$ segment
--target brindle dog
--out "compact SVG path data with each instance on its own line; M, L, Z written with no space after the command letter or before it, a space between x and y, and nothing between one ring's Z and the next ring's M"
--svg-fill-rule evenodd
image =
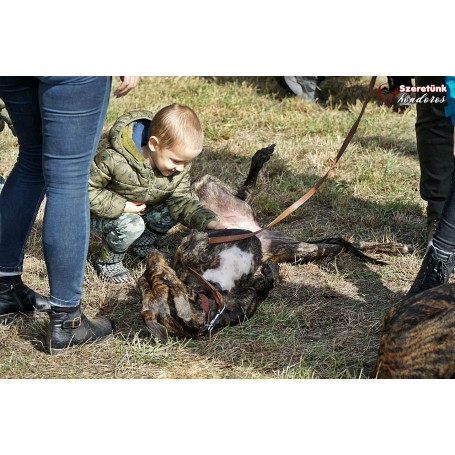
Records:
M194 182L192 188L202 202L218 214L225 225L232 225L239 229L214 231L207 234L194 231L184 238L177 251L172 268L158 251L154 251L148 256L146 270L137 282L143 305L142 314L148 330L160 340L166 341L168 334L194 338L210 329L237 324L252 316L259 305L278 282L278 262L295 262L308 261L347 249L367 262L382 263L363 254L359 248L381 250L391 253L405 253L412 250L408 247L400 244L363 243L357 246L338 238L312 242L301 242L278 231L266 230L257 235L240 241L216 244L208 244L208 236L224 236L239 232L257 232L260 226L247 199L256 183L259 171L270 158L274 150L274 144L256 152L252 160L250 171L242 188L236 192L214 176L207 175ZM191 273L190 268L202 275L217 289L213 292ZM214 298L217 292L221 294L226 307L218 316L220 305Z
M424 379L441 378L453 378L455 374L455 284L449 284L433 288L407 298L401 304L389 309L386 315L376 364L371 377L376 378L420 378Z
M156 250L148 254L146 270L137 282L143 304L142 315L149 332L163 342L167 340L168 334L187 337L195 337L217 328L240 323L251 317L279 280L279 266L271 261L263 261L260 241L255 236L228 244L209 244L208 237L226 235L226 230L215 230L208 233L193 231L183 239L177 250L173 268L169 265L163 255ZM214 294L196 275L208 280L222 298L222 302L216 302ZM232 235L247 232L243 230L228 230Z

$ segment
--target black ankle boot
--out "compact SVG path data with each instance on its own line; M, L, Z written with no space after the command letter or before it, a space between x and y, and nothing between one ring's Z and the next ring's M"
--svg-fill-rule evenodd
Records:
M49 299L34 291L29 288L23 283L20 275L12 277L0 277L0 321L4 322L7 320L11 321L20 313L29 313L37 311L41 312L50 311L50 306Z
M426 290L443 284L447 284L449 277L453 270L455 263L455 253L446 253L440 250L436 250L432 243L431 243L424 258L418 274L413 284L408 292L407 296L411 296Z
M103 317L89 319L83 314L79 305L76 307L52 307L49 313L50 319L46 343L51 355L59 354L69 347L79 345L86 342L92 342L102 338L113 333L114 329L114 323L110 319Z

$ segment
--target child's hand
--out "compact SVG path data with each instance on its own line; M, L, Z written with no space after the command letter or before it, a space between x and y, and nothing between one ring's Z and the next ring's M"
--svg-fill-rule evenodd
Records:
M219 221L210 221L207 226L207 229L227 229L233 227L233 226L228 225Z
M125 213L140 213L145 210L146 206L146 204L142 202L131 201L127 201L125 205L124 212Z

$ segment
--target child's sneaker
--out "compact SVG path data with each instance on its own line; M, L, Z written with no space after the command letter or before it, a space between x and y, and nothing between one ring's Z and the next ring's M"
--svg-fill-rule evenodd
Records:
M131 273L123 264L123 260L125 256L126 252L118 253L111 250L107 243L103 243L101 257L97 259L95 266L101 278L109 282L116 283L124 283L130 281L131 277Z

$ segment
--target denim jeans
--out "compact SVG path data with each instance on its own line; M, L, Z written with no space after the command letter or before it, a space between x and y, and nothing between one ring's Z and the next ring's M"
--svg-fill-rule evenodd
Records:
M46 195L46 202L42 230L42 242L50 289L50 303L59 306L73 306L80 303L88 247L90 217L88 195L88 182L90 165L100 137L107 110L112 77L29 77L16 76L12 77L0 77L0 97L5 103L19 141L18 157L0 195L0 271L4 274L22 273L25 246L42 200Z

